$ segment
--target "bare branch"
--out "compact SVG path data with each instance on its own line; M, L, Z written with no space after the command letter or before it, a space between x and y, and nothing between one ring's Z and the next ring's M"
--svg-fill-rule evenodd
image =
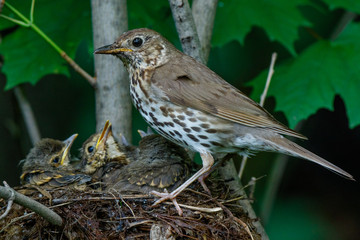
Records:
M20 205L30 209L38 214L48 221L50 223L54 225L61 226L63 222L61 217L53 211L44 205L24 195L17 192L11 188L9 187L4 187L0 186L0 197L6 200L10 199L13 193L14 193L15 197L14 202Z
M60 54L63 59L77 72L89 82L91 86L95 88L96 86L96 79L90 75L83 69L72 59L65 53L67 52L62 51Z
M211 39L213 31L213 28L216 11L218 0L194 0L192 4L192 13L196 27L201 46L201 50L203 54L205 62L206 63L208 59L211 47Z
M277 57L277 53L275 51L272 55L271 62L269 68L269 70L266 82L263 93L262 92L260 103L258 104L263 107L264 105L268 90L268 89L270 85L271 79L273 75L274 71L274 65ZM238 176L241 180L247 161L247 156L244 156L241 163L238 175Z
M195 24L190 8L189 4L187 0L169 0L170 7L172 11L173 18L175 22L176 27L182 46L183 52L188 55L194 58L199 62L204 63L204 59L203 54L201 50L200 43Z
M274 73L274 67L277 56L277 54L275 51L272 55L271 61L270 65L266 82L263 93L262 93L259 105L263 107L264 105L267 94L270 84L272 77Z
M253 220L252 225L256 228L256 232L261 235L261 239L264 240L268 240L269 238L266 233L259 219L256 215L250 203L247 199L246 194L244 190L241 185L240 180L237 175L234 164L233 160L229 160L231 161L227 161L225 166L220 168L219 167L219 172L222 177L227 179L231 179L231 181L227 181L227 184L230 188L230 190L236 192L238 196L239 195L245 197L241 200L237 200L238 204L240 204L247 213L249 217Z
M8 204L6 209L4 213L0 216L0 220L6 217L10 211L14 200L15 199L15 195L14 190L12 190L6 182L7 181L3 181L5 188L9 189L11 191L11 195L9 199L8 200Z
M15 87L14 90L15 96L19 105L23 118L24 121L31 141L33 145L41 139L40 131L39 130L33 111L31 106L29 102L24 95L20 87Z

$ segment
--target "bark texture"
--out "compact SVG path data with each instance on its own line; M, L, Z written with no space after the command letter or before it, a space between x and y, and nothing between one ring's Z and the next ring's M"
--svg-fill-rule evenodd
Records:
M201 50L206 64L208 59L211 47L211 39L213 31L214 22L218 0L194 0L192 4L192 13L197 31L199 39L201 46Z
M96 99L96 128L98 132L103 126L107 119L113 124L113 131L118 139L121 133L131 142L131 113L132 107L129 92L129 85L128 74L120 61L112 57L101 55L95 55L95 70L97 78L96 91L95 89ZM128 26L126 0L92 0L92 18L94 49L106 45L113 43L123 32L127 31Z

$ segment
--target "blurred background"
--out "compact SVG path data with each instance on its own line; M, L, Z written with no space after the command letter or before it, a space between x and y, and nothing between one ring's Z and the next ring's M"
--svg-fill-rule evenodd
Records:
M278 53L273 80L265 106L279 121L296 128L310 140L297 143L351 173L356 180L360 179L358 150L360 146L360 65L352 63L360 58L356 48L345 48L360 40L359 18L355 15L347 22L348 28L333 36L337 26L349 12L360 12L359 3L339 5L333 1L295 1L291 4L279 0L273 2L283 5L282 9L265 9L265 14L274 19L273 25L267 26L265 18L258 22L245 19L250 27L247 31L240 29L245 26L240 23L245 7L257 11L251 4L239 6L235 1L219 1L214 30L213 41L208 66L222 77L257 101L264 85L272 52ZM26 40L22 37L32 32L0 18L1 39L0 44L0 181L6 180L12 186L18 185L20 172L19 161L25 158L32 145L14 92L15 86L24 93L32 107L42 136L63 140L75 133L79 134L72 148L72 155L76 157L82 144L95 130L95 102L94 91L87 81L76 73L59 57L55 55L61 66L37 78L29 71L22 71L27 63L24 59L33 57L31 71L38 72L44 71L35 60L52 51L40 37ZM254 198L254 209L263 220L270 239L356 239L360 234L360 190L358 182L349 181L315 164L295 158L286 159L274 153L260 153L251 157L246 167L243 179L244 186L252 177L261 178L256 183ZM40 28L46 29L53 40L70 52L75 61L94 77L91 30L91 11L89 3L67 1L51 16L49 0L38 0L35 6L35 18ZM128 1L129 28L147 27L159 31L180 49L180 45L167 1L137 1ZM133 145L140 139L136 131L148 127L134 108L133 111ZM325 73L319 70L319 78L305 62L309 62L308 57L319 65L327 63ZM61 32L68 18L78 22L72 30ZM331 47L341 48L337 61L326 62L333 57ZM319 43L332 40L323 52L317 52ZM296 23L294 33L286 32L284 25ZM31 4L16 6L26 15ZM274 183L273 176L279 176L279 190L273 189ZM300 93L302 78L305 82L305 87L313 90ZM3 14L14 17L12 13L4 7ZM296 103L291 103L288 96L296 95ZM296 84L289 87L282 81L289 82L295 80ZM18 71L19 79L8 79ZM287 21L276 19L282 13ZM65 7L70 5L74 12L68 12ZM273 34L278 29L284 36ZM76 30L76 25L82 29L80 35ZM322 61L315 58L323 53ZM71 17L80 15L81 19ZM345 73L337 74L342 69ZM314 106L307 108L314 101ZM45 60L51 62L52 57ZM40 42L37 46L33 41ZM253 1L263 3L267 1ZM299 77L293 79L288 76Z

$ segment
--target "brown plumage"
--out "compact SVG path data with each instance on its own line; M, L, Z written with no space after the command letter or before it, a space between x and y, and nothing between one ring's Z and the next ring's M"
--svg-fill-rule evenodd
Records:
M187 152L182 148L171 142L159 135L151 134L150 135L144 136L140 142L139 142L137 158L128 164L104 175L102 179L108 185L108 189L111 188L121 192L134 191L147 194L153 190L162 190L166 189L171 191L182 184L189 175L191 161Z
M111 123L107 121L103 129L100 133L92 135L83 145L81 150L82 154L82 158L81 167L82 171L92 175L94 181L100 182L104 189L114 189L120 192L129 192L129 191L148 194L152 190L174 189L186 180L189 174L189 164L190 160L186 151L182 148L162 137L151 132L146 133L139 131L142 137L138 147L131 146L124 144L125 140L121 143L118 143L113 136Z
M207 67L179 51L169 42L158 33L148 29L136 29L127 32L120 36L113 44L99 48L94 53L99 54L112 54L119 58L127 68L130 78L130 94L135 105L149 125L169 140L200 153L203 163L203 167L180 187L169 194L154 192L154 194L162 197L157 203L169 199L173 199L192 182L210 169L214 162L212 154L221 153L236 153L248 155L249 151L274 151L302 158L319 164L349 179L354 179L350 174L331 163L283 137L285 135L306 139L304 136L290 129L279 122L263 108L227 82Z
M73 184L80 185L91 180L91 179L88 175L77 173L75 172L76 168L70 164L70 149L77 135L75 134L63 141L47 138L42 139L32 148L27 156L23 161L22 174L20 177L22 184L28 184L41 186L47 188L52 188L66 186Z
M81 171L82 171L88 174L94 174L97 170L96 176L102 175L102 173L99 173L104 165L110 162L114 162L121 166L126 165L130 162L133 157L135 148L131 146L129 146L122 144L118 144L114 137L112 133L112 128L111 124L108 120L104 126L103 130L99 133L94 134L87 139L83 144L81 150Z

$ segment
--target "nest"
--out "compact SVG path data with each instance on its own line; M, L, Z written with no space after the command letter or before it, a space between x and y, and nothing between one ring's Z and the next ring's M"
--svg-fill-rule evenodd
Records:
M155 198L147 195L131 194L121 194L111 189L105 192L88 188L84 190L68 189L62 188L47 190L25 186L18 187L16 190L49 207L62 217L64 223L62 227L53 226L40 216L19 205L14 204L8 216L0 221L0 239L261 239L252 225L253 220L248 217L236 200L240 197L232 194L223 181L213 176L206 182L212 193L212 197L205 193L200 184L196 182L180 194L177 199L183 211L183 216L178 216L176 209L171 202L165 202L156 207L152 207ZM6 208L6 201L2 200L0 204L2 211Z

